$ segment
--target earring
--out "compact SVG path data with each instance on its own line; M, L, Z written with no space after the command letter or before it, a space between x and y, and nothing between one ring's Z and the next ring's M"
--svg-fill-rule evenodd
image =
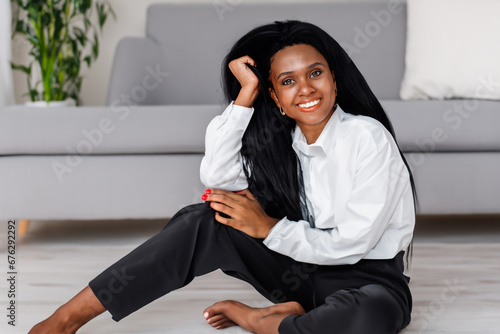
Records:
M283 111L281 107L279 109L281 114L284 116L286 115L284 111Z

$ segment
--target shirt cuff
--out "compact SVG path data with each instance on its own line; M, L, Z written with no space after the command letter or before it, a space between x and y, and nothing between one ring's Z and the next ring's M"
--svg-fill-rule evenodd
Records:
M227 118L227 120L234 124L242 125L245 129L249 123L254 111L254 107L250 108L234 104L234 101L232 101L224 113Z
M266 237L263 242L269 249L273 241L273 237L274 239L279 233L282 227L286 225L286 224L290 222L286 216L285 217L281 219L278 223L273 226L269 232L267 237Z

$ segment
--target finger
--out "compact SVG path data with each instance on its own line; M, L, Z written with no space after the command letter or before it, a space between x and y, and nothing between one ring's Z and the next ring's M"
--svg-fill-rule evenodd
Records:
M229 67L232 73L236 75L236 73L242 70L248 70L248 68L247 64L254 66L256 65L255 61L251 58L247 56L245 56L234 60L229 63Z
M238 59L243 63L247 63L253 66L257 66L256 65L255 61L250 57L248 56L244 56Z
M216 211L215 214L215 220L220 223L228 226L232 227L232 220L228 218L223 217L220 213Z
M241 195L245 196L250 199L256 200L255 196L251 193L249 189L242 189L244 190L237 191L235 192L239 195Z
M230 195L235 193L232 191L221 189L207 189L206 192L208 194L213 194Z
M210 193L211 194L203 194L202 199L209 201L217 202L222 203L230 207L234 207L235 204L241 200L242 199L238 195L231 191L229 191L217 189L213 190L213 188Z
M248 198L253 200L257 200L255 196L247 189L246 188L245 196Z
M226 206L226 205L216 202L212 202L214 201L210 202L210 207L214 210L218 212L222 212L223 213L228 214L227 212L229 211L229 207Z
M223 218L227 218L230 219L235 217L233 216L237 213L237 209L229 206L223 203L220 203L216 201L211 201L210 203L210 207L214 210L218 212L222 213L230 217L230 218L222 216Z

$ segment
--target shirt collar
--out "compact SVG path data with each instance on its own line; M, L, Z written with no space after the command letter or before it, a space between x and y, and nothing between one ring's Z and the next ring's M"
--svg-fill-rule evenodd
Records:
M296 125L293 135L293 141L292 146L298 154L297 150L306 155L311 156L320 156L327 157L332 148L335 146L337 129L340 122L345 118L345 112L337 104L337 107L325 126L315 143L309 145L303 133L298 125Z

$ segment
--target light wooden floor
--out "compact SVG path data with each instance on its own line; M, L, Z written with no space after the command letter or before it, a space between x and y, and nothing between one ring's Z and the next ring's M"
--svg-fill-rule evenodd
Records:
M413 322L403 334L428 333L500 333L500 217L491 217L487 219L463 218L453 218L443 222L431 217L422 220L417 229L413 262L410 274L412 278L411 285L414 296ZM68 300L102 270L160 229L165 221L47 222L33 221L27 236L18 242L17 327L7 326L6 309L7 305L6 280L7 265L5 222L0 229L0 267L4 273L0 281L0 333L26 333L32 325L46 317L61 304ZM188 287L165 296L118 323L114 322L106 312L85 327L78 333L217 333L203 319L202 312L206 307L219 300L234 299L259 307L271 305L247 284L226 276L219 271L197 279ZM229 328L220 333L247 333L239 328Z

